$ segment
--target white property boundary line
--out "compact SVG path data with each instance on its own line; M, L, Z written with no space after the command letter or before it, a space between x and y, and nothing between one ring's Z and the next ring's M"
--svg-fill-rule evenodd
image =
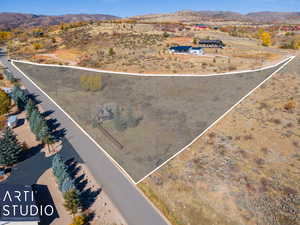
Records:
M120 75L140 76L145 77L205 77L218 76L231 75L245 73L252 72L256 72L268 69L275 67L288 60L294 56L289 56L274 65L272 65L263 67L258 69L250 70L246 70L230 72L223 73L207 74L201 75L203 74L149 74L137 73L119 72L113 71L101 70L76 66L61 65L55 64L42 64L28 61L18 60L11 60L14 62L26 63L27 64L50 67L59 67L77 69L94 72L104 73Z
M221 116L208 127L199 135L190 143L178 152L172 156L159 166L148 174L138 181L135 183L137 184L141 182L149 176L155 172L170 161L171 160L184 151L188 148L195 142L211 128L215 125L222 119L230 112L239 104L250 95L257 89L274 75L278 72L283 68L297 56L291 56L290 59L279 68L270 75L264 80L256 87L243 97L235 104Z
M136 183L126 171L120 166L118 162L113 159L95 140L76 122L73 118L56 103L50 96L41 89L38 85L33 82L31 78L30 78L20 69L14 64L15 60L12 60L11 64L27 79L39 90L55 104L70 120L86 135L99 149L103 151L106 156L114 163L115 163L120 170L132 183L136 184Z
M118 162L98 144L79 124L66 112L46 93L36 84L21 70L13 62L18 62L41 66L63 67L86 70L88 71L101 72L101 71L93 69L69 66L54 65L46 64L41 64L23 61L13 60L11 64L39 90L53 102L79 129L107 156L120 170L132 183L137 184L141 182L149 176L155 172L167 163L185 150L189 147L206 132L211 128L223 118L239 104L252 93L275 74L283 68L297 56L291 56L274 65L255 70L251 70L242 72L237 72L220 74L212 75L178 75L180 74L172 75L162 75L154 74L156 75L141 74L143 75L125 73L113 72L109 72L107 73L120 74L120 75L124 74L136 76L190 76L205 77L220 75L226 75L243 73L259 71L275 67L279 65L284 62L286 62L282 66L275 71L264 80L256 87L243 97L235 104L215 121L200 134L191 142L176 153L155 169L146 175L141 179L139 181L135 182L131 177L126 171L126 170L121 167Z

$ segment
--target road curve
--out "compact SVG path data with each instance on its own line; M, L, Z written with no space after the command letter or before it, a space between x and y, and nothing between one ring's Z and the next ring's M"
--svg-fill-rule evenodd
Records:
M98 183L102 185L102 186L113 202L120 211L129 225L168 225L170 224L164 217L141 192L108 157L105 153L101 151L97 145L80 129L76 126L74 122L29 80L26 77L7 61L7 57L3 55L0 55L0 61L13 73L15 77L20 79L21 81L32 94L35 94L42 103L44 110L54 110L53 117L57 118L60 123L67 129L67 133L66 137L91 171Z

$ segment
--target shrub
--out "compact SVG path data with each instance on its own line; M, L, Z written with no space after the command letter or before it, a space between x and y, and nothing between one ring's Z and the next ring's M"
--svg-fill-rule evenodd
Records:
M69 225L85 225L87 222L87 216L84 214L76 216L73 218L73 219L72 223Z
M88 91L96 91L101 90L102 86L102 76L100 75L81 75L80 78L80 87L85 90Z
M0 130L1 130L5 127L6 123L6 117L3 115L1 115L0 118Z
M34 42L33 47L35 50L39 50L39 49L43 48L43 45L40 43L35 43Z
M163 36L164 38L168 38L170 36L169 33L165 32L164 31Z
M114 48L109 48L108 55L111 56L115 55L115 53L113 49Z
M291 110L295 109L296 105L294 101L290 101L284 105L284 109L287 111L293 111Z

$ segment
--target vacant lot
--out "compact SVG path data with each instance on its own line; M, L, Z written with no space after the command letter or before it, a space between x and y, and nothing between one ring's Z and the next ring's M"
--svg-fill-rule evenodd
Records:
M300 170L300 138L299 134L300 128L300 75L299 71L300 59L296 58L290 64L259 88L206 134L200 138L190 147L141 183L139 185L146 194L164 213L171 220L173 225L270 225L300 225L300 184L299 180Z
M16 63L16 65L28 75L80 124L84 127L93 138L137 181L150 172L189 143L242 97L255 87L280 66L258 72L209 77L190 77L186 76L178 77L152 77L130 76L122 74L106 74L68 68L30 65L25 63ZM84 79L91 76L100 76L101 90L94 86L94 91L87 91L87 87Z

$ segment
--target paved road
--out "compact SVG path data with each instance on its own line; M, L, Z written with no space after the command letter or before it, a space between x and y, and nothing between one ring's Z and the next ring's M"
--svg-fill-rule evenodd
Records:
M164 218L141 193L132 182L128 180L120 170L94 143L52 102L47 97L8 62L6 56L0 55L0 60L17 78L21 79L21 81L31 93L37 95L38 100L42 101L42 105L45 111L50 110L54 110L53 117L57 118L60 123L67 129L67 133L66 138L74 148L91 171L98 183L102 184L103 188L120 211L129 225L167 225L169 224Z

